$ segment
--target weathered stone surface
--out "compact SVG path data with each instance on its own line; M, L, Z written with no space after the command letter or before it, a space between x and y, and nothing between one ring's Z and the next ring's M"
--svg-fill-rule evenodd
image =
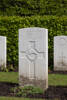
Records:
M0 69L2 67L6 67L6 37L2 36L0 36Z
M48 86L48 30L43 28L37 28L33 27L35 28L27 28L19 29L19 78L20 84L24 86L25 85L32 85L40 87L44 89L46 89Z
M67 71L67 36L58 36L54 37L54 70L63 71Z

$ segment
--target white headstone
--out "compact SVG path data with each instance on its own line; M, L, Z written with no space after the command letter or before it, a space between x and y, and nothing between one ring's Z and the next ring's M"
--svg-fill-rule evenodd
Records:
M0 67L6 67L6 37L2 36L0 36Z
M35 28L27 28L19 29L19 75L20 85L32 85L40 87L44 89L46 89L48 86L48 30L43 28L37 28L33 27Z
M63 71L67 71L67 36L58 36L54 37L54 70Z

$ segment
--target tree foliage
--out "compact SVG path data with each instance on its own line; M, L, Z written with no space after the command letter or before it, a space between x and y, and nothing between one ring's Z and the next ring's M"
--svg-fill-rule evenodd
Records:
M19 16L24 16L39 15L60 15L58 16L63 15L67 15L67 0L0 0L0 15L6 15L10 16L14 15Z

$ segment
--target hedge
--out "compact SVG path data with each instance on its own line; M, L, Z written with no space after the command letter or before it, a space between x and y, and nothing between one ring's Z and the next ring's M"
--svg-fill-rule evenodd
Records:
M0 0L0 15L4 15L5 17L5 15L10 16L14 16L12 15L17 16L24 16L39 15L67 15L67 0Z
M48 38L49 46L48 45L49 52L49 66L52 67L53 63L53 37L59 35L67 35L67 30L66 32L67 24L67 16L58 17L56 16L40 16L24 17L20 17L12 16L14 17L9 17L5 16L7 17L0 17L0 35L8 37L7 38L7 66L10 65L15 66L13 67L17 67L18 65L18 29L22 28L31 27L38 27L47 28L49 33L48 32L49 40Z

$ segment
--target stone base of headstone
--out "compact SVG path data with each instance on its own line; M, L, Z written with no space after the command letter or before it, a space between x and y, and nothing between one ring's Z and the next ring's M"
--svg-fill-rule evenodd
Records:
M34 79L30 79L26 77L22 76L20 76L19 80L19 84L21 87L28 86L32 86L42 88L44 90L46 90L48 88L48 84L46 83L49 83L45 81L47 80L42 80Z
M54 71L67 71L67 68L64 68L64 65L62 68L62 65L59 69L59 66L57 67L54 66Z

